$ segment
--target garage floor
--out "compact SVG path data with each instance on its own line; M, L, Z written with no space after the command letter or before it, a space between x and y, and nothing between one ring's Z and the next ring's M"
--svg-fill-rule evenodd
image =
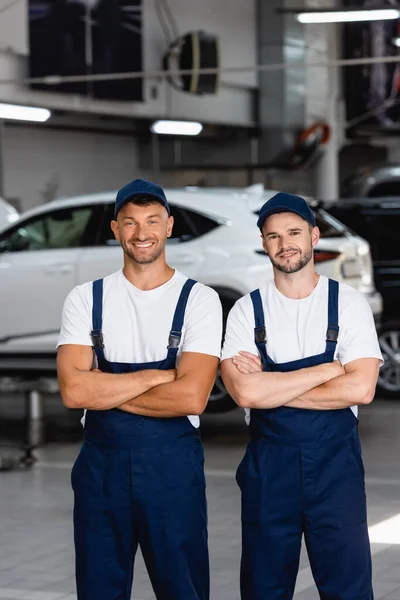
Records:
M72 535L72 494L69 481L71 465L79 450L80 427L77 414L62 407L59 398L53 397L46 399L46 436L49 442L36 453L39 459L33 468L0 473L0 600L75 600L74 563ZM360 426L367 477L370 531L372 542L375 599L400 600L400 401L377 400L370 406L361 410ZM238 410L218 416L207 415L202 418L202 433L206 451L206 470L208 486L210 547L212 574L212 600L239 600L240 521L239 512L239 493L234 478L235 469L241 458L246 442L246 433L241 411ZM0 396L0 437L17 439L21 432L22 398ZM303 552L297 585L296 600L313 600L318 598L313 582L305 553ZM149 600L155 598L140 555L136 563L133 600ZM16 453L3 447L0 454Z

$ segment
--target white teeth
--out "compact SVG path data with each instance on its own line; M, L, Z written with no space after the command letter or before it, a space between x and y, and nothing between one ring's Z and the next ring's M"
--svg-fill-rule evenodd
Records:
M135 245L134 243L135 247L142 248L147 248L151 246L153 244L151 243L146 243L140 244L136 243Z

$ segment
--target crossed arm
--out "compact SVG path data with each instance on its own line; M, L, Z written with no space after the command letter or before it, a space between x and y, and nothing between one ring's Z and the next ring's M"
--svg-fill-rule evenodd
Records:
M323 410L339 409L354 405L369 404L373 399L379 370L380 360L373 358L364 358L353 361L342 367L338 361L287 373L275 372L263 372L260 359L256 356L247 352L240 352L238 356L223 361L221 365L221 373L225 384L230 394L238 405L247 408L272 408L280 406L287 406L297 408Z
M123 374L104 373L97 370L92 370L93 355L92 346L64 345L58 349L57 366L60 389L64 405L70 408L105 410L116 408L136 414L166 418L171 417L201 414L204 410L215 379L218 365L218 357L197 353L183 353L177 370L162 370L152 369Z

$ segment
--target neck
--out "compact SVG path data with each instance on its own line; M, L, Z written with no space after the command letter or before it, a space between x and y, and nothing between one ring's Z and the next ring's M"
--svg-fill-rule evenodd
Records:
M274 268L274 279L277 289L285 296L292 299L301 299L310 295L316 286L320 278L319 274L315 272L313 264L311 260L308 265L296 273L285 274Z
M152 290L162 285L171 279L175 272L165 261L165 256L161 260L157 260L153 263L147 264L139 264L134 262L125 256L124 261L123 274L128 281L137 288L144 291Z

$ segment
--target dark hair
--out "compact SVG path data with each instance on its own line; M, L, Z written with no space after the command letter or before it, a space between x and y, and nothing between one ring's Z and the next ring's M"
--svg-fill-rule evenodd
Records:
M162 206L164 206L164 205L161 201L156 198L152 196L142 195L144 196L137 196L128 201L126 204L130 204L131 203L138 206L147 206L153 204L158 204Z

